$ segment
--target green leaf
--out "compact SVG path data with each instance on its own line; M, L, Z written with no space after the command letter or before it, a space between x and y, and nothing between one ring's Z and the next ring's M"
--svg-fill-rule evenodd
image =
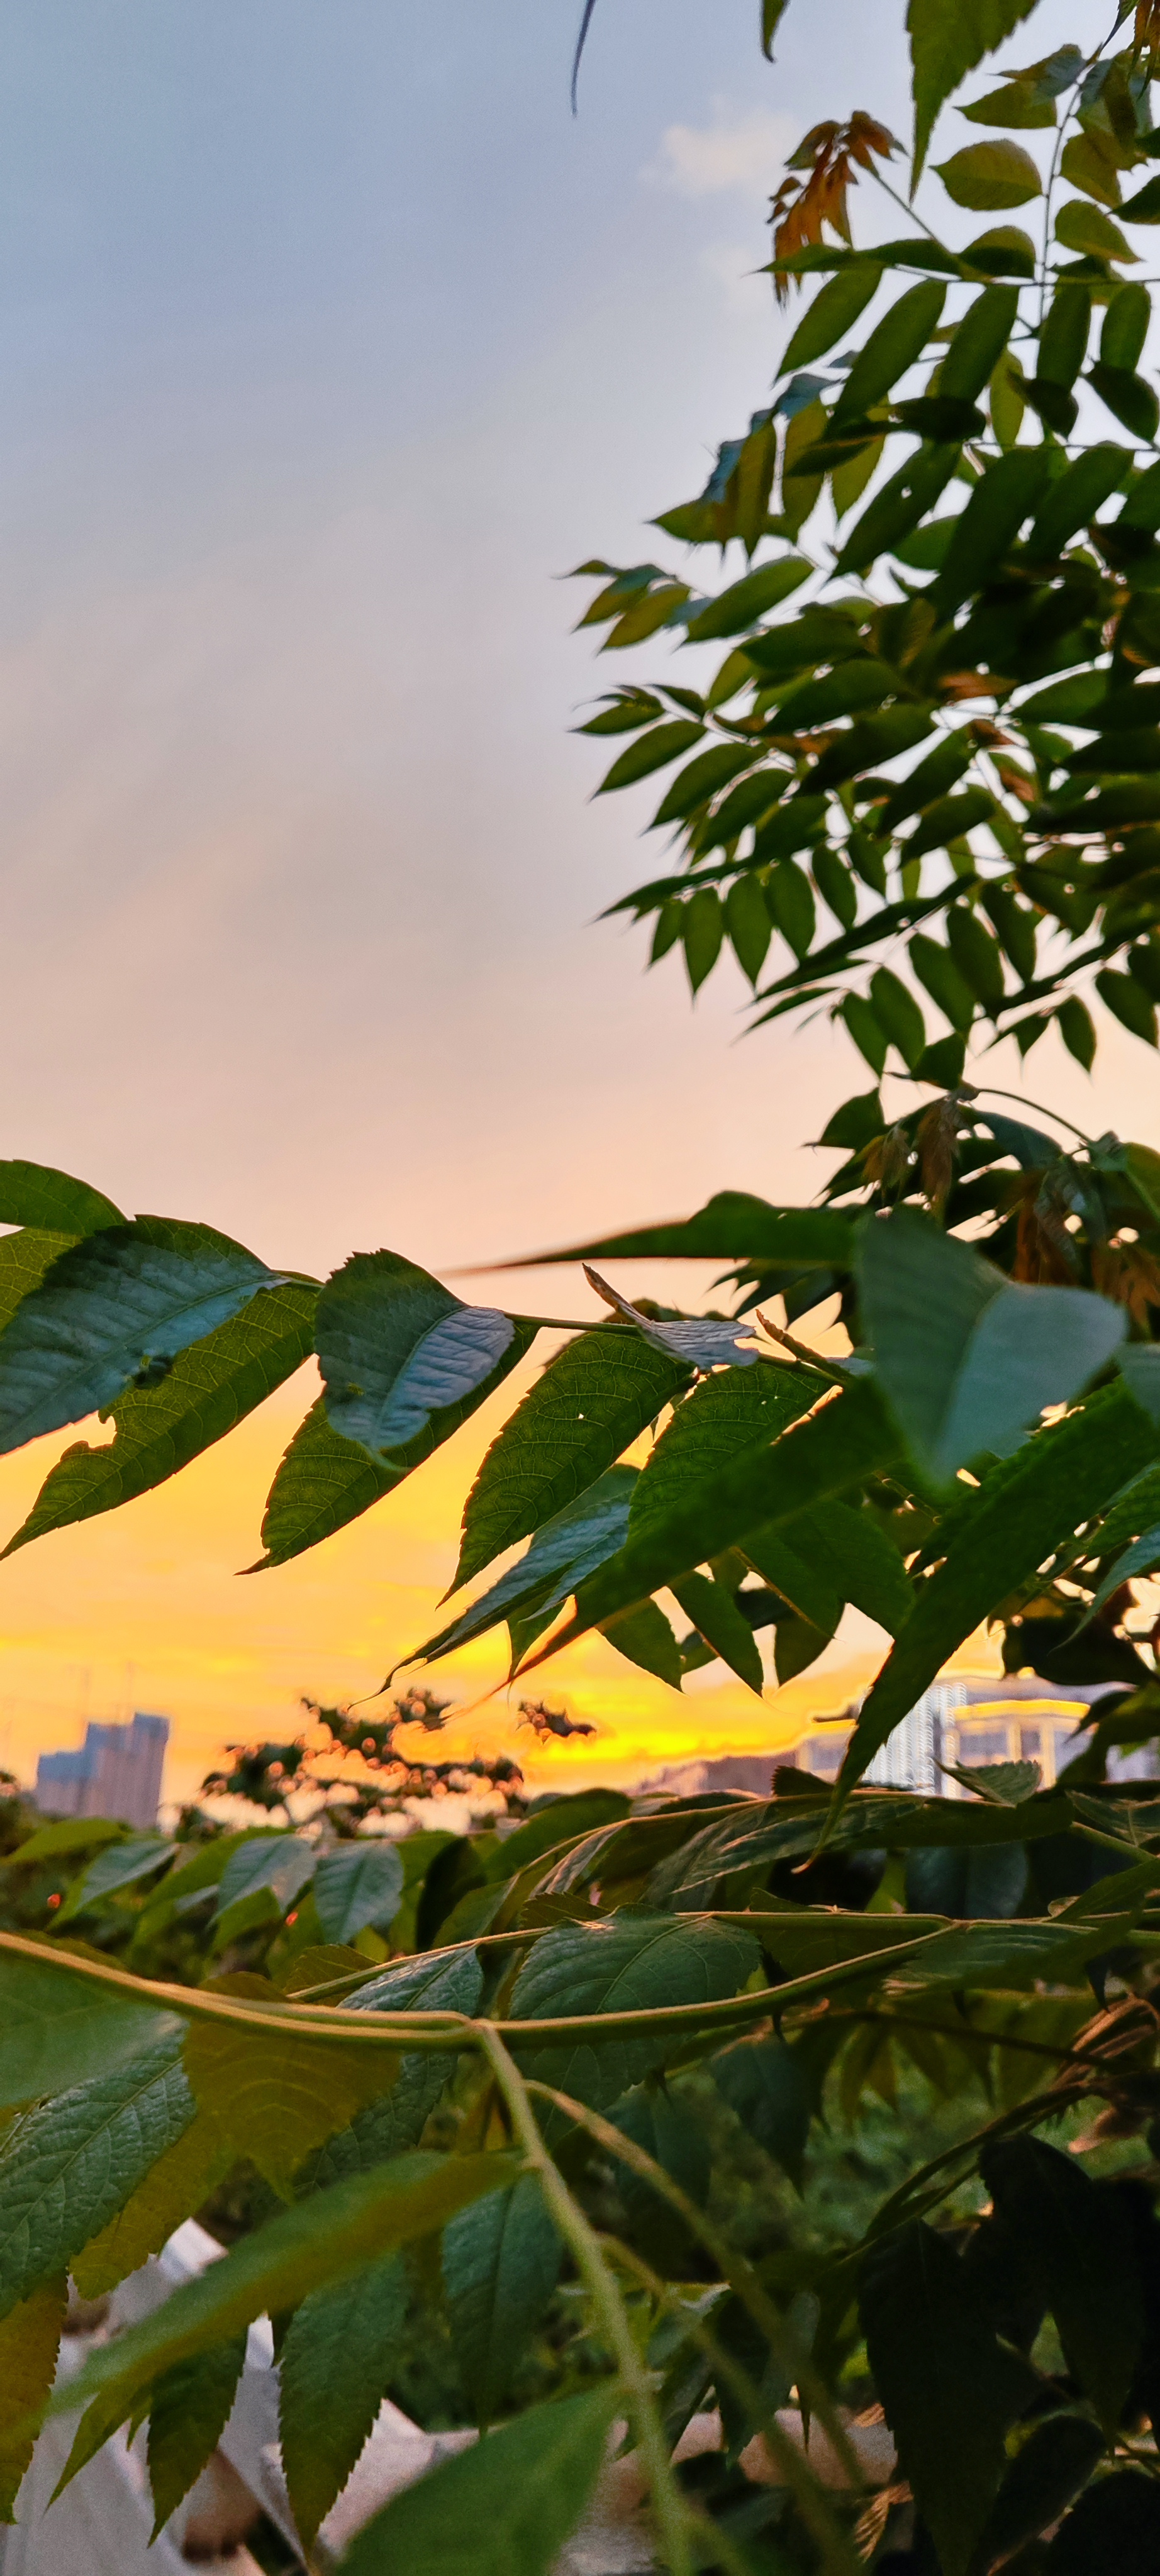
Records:
M662 701L650 692L642 690L617 690L608 694L608 703L603 704L599 713L584 724L573 729L580 734L601 737L639 729L663 713Z
M728 1321L712 1316L671 1321L656 1318L624 1297L590 1265L585 1264L585 1274L590 1286L627 1321L634 1325L651 1347L673 1355L704 1371L725 1364L742 1369L756 1364L752 1323L745 1316Z
M1130 452L1108 442L1094 445L1074 461L1050 486L1030 532L1027 549L1033 557L1051 558L1057 555L1078 530L1092 520L1100 507L1122 484L1131 466Z
M852 1244L851 1220L839 1211L812 1208L780 1209L747 1193L727 1191L717 1194L694 1217L636 1229L530 1258L518 1266L535 1267L576 1261L621 1258L760 1259L803 1267L838 1268L849 1262Z
M61 1254L40 1286L27 1295L0 1337L0 1449L8 1449L111 1404L141 1372L163 1373L164 1364L246 1306L258 1290L283 1284L253 1254L208 1227L142 1217L131 1225L111 1226Z
M863 2264L860 2305L871 2370L897 2446L900 2470L911 2486L946 2576L965 2576L1005 2467L1004 2437L1008 2424L1026 2402L1034 2384L1030 2372L999 2344L964 2265L947 2240L922 2223L911 2223L872 2247Z
M752 986L756 986L764 964L771 938L771 920L767 903L758 878L753 873L743 873L730 884L725 901L725 916L727 932L739 964Z
M161 2307L105 2345L91 2350L83 2367L54 2401L54 2412L98 2402L100 2421L111 2431L124 2419L138 2394L166 2370L236 2333L258 2316L294 2307L313 2291L362 2271L368 2261L439 2228L468 2201L515 2178L509 2155L408 2152L311 2194L236 2243L222 2259L174 2292ZM75 2449L84 2447L83 2423Z
M610 1469L572 1503L540 1527L524 1557L461 1614L420 1647L401 1659L396 1669L419 1660L433 1661L482 1635L499 1622L543 1613L545 1619L564 1602L581 1578L619 1549L627 1527L630 1495L637 1480L636 1469L617 1467Z
M694 997L717 961L724 936L725 920L722 904L714 888L704 886L697 889L682 910L682 936L691 991Z
M746 630L771 608L790 595L809 577L814 567L806 560L789 554L748 573L715 598L688 620L687 633L691 642L731 637Z
M41 1535L118 1506L159 1485L235 1427L308 1358L313 1344L314 1289L288 1283L254 1298L242 1313L181 1352L159 1385L121 1393L110 1407L116 1428L113 1442L94 1447L82 1442L68 1448L47 1477L29 1515L3 1551L7 1555Z
M1104 2451L1103 2439L1096 2427L1083 2416L1060 2414L1036 2425L1008 2467L980 2543L984 2564L1006 2558L1024 2543L1054 2525L1086 2483Z
M890 1656L860 1711L838 1787L842 1792L860 1778L873 1755L955 1651L1001 1599L1041 1565L1052 1550L1101 1509L1128 1479L1154 1460L1156 1433L1119 1381L1060 1422L1040 1432L991 1472L950 1539L945 1560L925 1583Z
M72 1857L79 1851L126 1839L127 1829L118 1819L74 1818L61 1819L40 1828L6 1856L10 1865L24 1866L45 1860Z
M690 1572L672 1586L677 1603L712 1650L760 1699L764 1685L764 1674L754 1632L726 1587L700 1574Z
M231 1854L220 1881L215 1911L218 1920L258 1890L269 1890L279 1913L283 1912L314 1876L319 1856L315 1845L296 1835L272 1828L269 1832L256 1831Z
M1108 968L1099 971L1095 978L1096 989L1105 1005L1128 1031L1154 1047L1157 1043L1157 1017L1154 1003L1136 979Z
M946 849L950 843L963 837L981 823L991 821L995 812L995 800L988 789L978 786L969 788L960 794L940 797L927 809L915 831L909 836L900 853L900 862L905 865L935 849ZM923 949L929 949L930 942L922 940Z
M837 1590L841 1599L850 1602L892 1635L897 1635L913 1607L913 1594L898 1551L868 1510L837 1500L820 1504L790 1528L790 1539Z
M972 209L1010 209L1025 203L1042 193L1042 178L1031 155L1016 143L1005 139L964 147L936 169L954 203Z
M671 719L644 735L615 759L595 793L604 794L634 784L689 749L704 736L705 727L693 719Z
M1100 343L1100 359L1104 366L1119 371L1135 371L1143 353L1151 317L1151 299L1147 288L1137 282L1122 286L1114 293L1105 310Z
M772 919L799 961L808 954L816 924L816 911L812 889L803 872L786 857L773 870L767 882L766 899Z
M330 1424L324 1396L318 1398L300 1425L283 1456L268 1497L260 1533L266 1553L245 1571L254 1572L285 1562L317 1544L354 1519L397 1485L410 1470L406 1464L383 1465L360 1442L346 1438Z
M799 323L783 355L780 374L784 377L825 353L851 329L881 282L882 270L871 258L848 266L821 288Z
M989 569L1007 554L1026 518L1036 509L1048 479L1047 455L1043 448L1016 448L992 463L974 488L959 519L943 567L932 590L939 605L949 610L975 593Z
M919 762L887 798L878 816L878 827L884 833L892 833L911 815L940 800L954 788L974 757L974 746L966 729L940 743ZM952 543L958 521L952 519L941 523L949 532Z
M1096 1033L1089 1011L1077 996L1068 996L1061 1003L1056 1014L1061 1036L1068 1051L1085 1069L1090 1071L1096 1050Z
M960 1466L990 1450L1002 1452L1048 1404L1070 1402L1110 1359L1125 1335L1124 1310L1088 1291L1007 1283L989 1263L914 1210L902 1208L867 1225L859 1265L863 1317L872 1345L879 1380L918 1463L936 1482L946 1483Z
M834 1579L832 1567L821 1567L815 1560L813 1552L812 1515L806 1514L791 1526L791 1537L764 1528L747 1533L743 1552L751 1566L769 1582L799 1618L823 1636L832 1635L838 1626L844 1591ZM783 1638L780 1632L774 1643L780 1647Z
M796 1424L770 1447L755 1443L714 1473L701 1477L603 1565L577 1586L575 1616L553 1642L552 1650L712 1558L770 1522L785 1524L817 1502L841 1494L898 1455L898 1438L874 1386L864 1380L844 1390L839 1399L822 1407L808 1423Z
M404 1884L403 1863L396 1846L387 1839L342 1844L321 1856L313 1882L314 1900L325 1937L330 1943L352 1943L360 1930L370 1927L386 1930L399 1910Z
M176 2030L128 2064L26 2112L6 2129L0 2149L0 2315L61 2272L134 2192L159 2156L185 2132L194 2116L194 2102L180 2063L180 2031Z
M958 0L953 9L943 0L908 0L907 25L910 42L915 120L913 181L917 186L933 126L943 104L986 55L1005 42L1033 9L1036 0Z
M153 2542L202 2471L218 2443L231 2411L245 2362L247 2337L245 2331L177 2364L159 2379L152 2393L148 2440L148 2472L154 2508Z
M48 1948L42 1962L16 1952L0 1951L0 2026L4 2032L0 2056L0 2105L19 2104L75 2087L116 2070L181 2030L173 2015L151 2004L143 1987L141 2004L101 1987L64 1966Z
M856 722L834 740L809 772L804 786L811 797L855 777L881 761L897 757L923 740L932 728L932 716L926 707L899 704Z
M55 1928L119 1890L153 1874L164 1863L171 1863L176 1847L170 1837L147 1836L117 1841L103 1850L79 1879L75 1880L57 1914Z
M873 331L850 369L833 416L835 426L864 417L874 405L883 400L906 370L921 356L939 322L946 294L945 285L933 279L916 285L897 300Z
M451 1589L458 1590L505 1549L541 1526L587 1491L689 1381L688 1367L636 1337L597 1329L570 1341L550 1362L487 1452L465 1505L461 1551Z
M124 1224L122 1212L100 1192L60 1171L23 1160L0 1160L0 1224L64 1233L76 1240L107 1226Z
M888 1042L886 1034L869 1003L858 994L848 993L842 998L841 1015L855 1044L873 1072L880 1077L884 1069Z
M954 1028L965 1034L971 1028L975 1011L974 995L959 973L948 952L921 934L914 934L908 945L908 955L916 976Z
M1160 176L1150 180L1134 195L1119 207L1124 220L1136 223L1151 223L1160 222Z
M1039 357L1035 383L1024 385L1024 392L1051 426L1067 431L1075 420L1075 407L1059 398L1052 404L1045 404L1045 395L1054 389L1070 389L1075 383L1087 349L1092 307L1090 290L1085 284L1065 280L1056 287L1040 332Z
M654 1602L648 1601L618 1613L604 1624L602 1632L615 1649L637 1667L649 1672L675 1690L681 1690L686 1667L681 1649L669 1620ZM512 1628L513 1654L518 1657L524 1646L524 1637ZM533 1633L540 1633L538 1624Z
M907 988L889 967L879 967L871 978L870 997L877 1018L910 1071L916 1066L926 1044L926 1033L921 1009Z
M798 2054L777 2038L765 2037L738 2041L709 2059L708 2068L721 2094L748 2133L765 2152L779 2162L797 2189L802 2188L804 2156L813 2108L808 2084Z
M953 441L944 445L924 446L878 491L845 539L834 569L838 573L866 573L880 556L913 532L934 508L960 460L960 446Z
M682 769L671 783L649 826L654 829L685 818L701 805L707 803L760 756L760 745L719 743L697 756Z
M36 2441L37 2419L52 2391L68 2299L68 2280L63 2272L54 2280L45 2283L0 2322L0 2524L12 2524L21 2483L31 2460Z
M346 2483L371 2432L392 2372L411 2289L404 2259L397 2252L370 2263L355 2277L311 2294L293 2315L280 2353L280 2441L290 2503L303 2548L311 2554L319 2528Z
M983 393L1007 344L1018 317L1019 301L1017 288L996 285L986 288L968 307L957 327L939 373L939 395L974 402Z
M423 1270L386 1250L370 1255L355 1254L323 1287L317 1307L317 1345L329 1419L341 1436L359 1441L376 1457L416 1465L467 1419L516 1365L534 1337L536 1327L497 1310L466 1305Z
M565 2019L602 2013L648 2012L676 2004L713 2002L737 1994L759 1962L756 1945L745 1932L719 1924L672 1916L637 1916L562 1926L539 1942L519 1974L508 2009L511 2020ZM643 2030L593 2046L589 2040L569 2043L566 2038L517 2047L519 2062L528 2074L597 2108L608 2105L662 2063L670 2044L668 2033Z
M947 921L947 934L950 950L960 974L983 1009L993 1016L1002 1005L1005 993L1002 954L997 943L985 928L977 913L960 904L951 909Z
M659 1524L697 1481L713 1474L755 1444L768 1444L817 1401L818 1383L803 1370L759 1360L751 1369L722 1371L707 1377L677 1409L657 1443L633 1490L628 1521L629 1538L635 1541Z
M1054 98L1042 94L1035 79L1008 78L1002 87L958 111L968 120L985 126L1020 129L1054 127L1057 121Z
M477 2423L485 2430L501 2409L513 2378L554 2290L564 2252L537 2175L528 2173L505 2191L488 2195L457 2215L445 2229L442 2242L443 2281L457 2353Z
M401 2149L418 2145L428 2119L446 2089L458 2063L454 2055L405 2052L393 2087L358 2111L349 2126L335 2133L296 2175L297 2194L370 2170ZM458 2012L470 2018L478 2010L483 1980L477 1954L471 1950L417 1956L395 1965L361 1989L350 1999L345 2009L358 2012ZM407 1845L412 1850L421 1837L411 1836Z
M611 2421L619 2401L616 2382L533 2408L396 2495L358 2535L343 2560L343 2576L390 2576L404 2568L407 2576L547 2576L584 2511L602 2466Z
M1139 2469L1125 2469L1092 2482L1068 2515L1052 2543L1049 2576L1149 2576L1160 2548L1160 2500L1151 2477Z
M1088 382L1108 408L1136 438L1147 438L1151 444L1160 425L1160 403L1145 376L1138 376L1125 366L1104 366L1102 359L1088 369Z
M1054 2315L1069 2367L1094 2404L1109 2437L1115 2436L1134 2370L1144 2324L1137 2264L1129 2216L1120 2198L1095 2184L1076 2160L1037 2138L1012 2138L987 2145L980 2159L980 2170L999 2218L1014 2230L1020 2246L1020 2256Z
M1099 207L1079 197L1064 203L1055 217L1055 237L1060 244L1088 257L1126 262L1136 261L1140 255L1133 252L1118 225Z

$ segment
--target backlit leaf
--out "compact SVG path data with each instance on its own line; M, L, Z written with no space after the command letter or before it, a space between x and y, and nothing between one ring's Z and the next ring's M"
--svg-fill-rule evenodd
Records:
M1074 2159L1040 2139L1012 2138L986 2146L979 2165L999 2218L1016 2230L1023 2258L1054 2315L1069 2366L1091 2398L1109 2435L1114 2435L1128 2391L1143 2330L1143 2315L1135 2250L1126 2208L1116 2195L1100 2188Z
M328 1419L325 1398L319 1397L296 1431L280 1463L266 1503L261 1535L266 1554L246 1571L254 1572L285 1562L336 1532L391 1490L409 1470L405 1462L388 1465L371 1455L361 1442L342 1436Z
M907 23L911 55L915 122L913 178L917 184L932 129L942 105L987 55L1005 42L1033 9L1036 0L961 0L951 9L943 0L909 0Z
M953 201L963 207L992 210L1014 208L1042 193L1042 180L1036 164L1024 147L1006 139L966 146L938 167L938 174Z
M294 2176L311 2150L350 2125L356 2111L390 2088L398 2067L390 2052L311 2039L290 2028L273 2027L261 2033L244 2024L198 2020L191 2025L185 2039L184 2066L193 2094L238 2156L248 2156L280 2195L288 2199ZM260 1986L261 1981L246 1978L245 1992Z
M181 2029L174 2016L151 2003L144 1987L140 2004L70 1971L61 1958L46 1950L42 1961L8 1950L0 1951L0 2104L19 2104L78 2086L113 2072Z
M397 1914L405 1878L401 1856L392 1841L375 1839L343 1843L321 1857L313 1881L314 1899L324 1935L329 1942L344 1944L353 1942L358 1931L371 1927L386 1929Z
M36 2416L49 2397L53 2385L67 2303L68 2279L63 2271L56 2279L48 2280L0 2320L0 2523L12 2524L21 2483L32 2457L36 2436Z
M0 2315L64 2269L132 2195L156 2161L188 2128L196 2108L180 2062L180 2035L175 2032L126 2065L25 2112L4 2131L0 2151Z
M704 726L694 720L685 718L668 721L642 736L615 759L595 793L602 794L636 783L690 748L704 736Z
M154 2506L154 2541L202 2470L218 2443L230 2414L246 2357L246 2331L174 2365L155 2385L150 2410L148 2442L148 2471Z
M488 1450L465 1506L463 1538L452 1589L458 1589L505 1549L585 1493L688 1381L685 1365L636 1336L595 1330L577 1337L553 1358Z
M510 2003L510 2019L552 2019L629 2011L648 2012L668 2005L706 2002L737 1994L758 1962L757 1948L747 1934L721 1925L672 1916L632 1917L564 1926L539 1941L520 1973ZM571 2043L564 2037L516 2049L524 2071L595 2107L608 2105L662 2062L669 2044L667 2033L643 2030L594 2045L587 2039Z

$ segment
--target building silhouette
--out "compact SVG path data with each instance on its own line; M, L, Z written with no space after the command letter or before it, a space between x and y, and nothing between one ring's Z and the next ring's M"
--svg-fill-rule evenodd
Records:
M78 1751L41 1754L38 1763L35 1793L37 1807L53 1817L98 1817L115 1819L143 1829L156 1826L169 1724L164 1716L137 1712L127 1724L89 1722L83 1746Z

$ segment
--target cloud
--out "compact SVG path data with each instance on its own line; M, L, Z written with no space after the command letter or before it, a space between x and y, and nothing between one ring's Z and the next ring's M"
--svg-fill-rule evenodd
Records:
M783 162L799 138L796 124L785 116L758 109L741 114L731 112L724 100L715 100L711 122L703 128L674 123L662 135L659 154L643 175L651 182L689 198L732 192L761 203L775 191Z

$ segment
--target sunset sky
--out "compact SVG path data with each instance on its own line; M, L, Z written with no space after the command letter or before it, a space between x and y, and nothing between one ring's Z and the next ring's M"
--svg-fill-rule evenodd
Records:
M807 1198L825 1169L804 1142L863 1075L828 1027L740 1039L741 978L721 969L692 1010L675 960L645 980L642 938L594 919L639 873L649 794L588 805L600 755L568 732L612 672L570 628L587 595L554 579L591 553L630 563L666 544L641 523L701 488L714 447L765 400L776 351L762 217L783 156L816 117L863 106L905 129L900 8L792 0L774 69L759 58L756 0L600 0L573 123L566 88L579 0L455 0L407 11L379 0L11 0L0 49L0 549L0 830L6 970L0 1045L6 1151L78 1171L127 1207L212 1221L276 1262L315 1271L384 1243L439 1271L694 1207L721 1186ZM172 1487L0 1566L0 1760L28 1777L40 1745L75 1743L83 1717L156 1707L175 1719L174 1788L189 1790L225 1737L291 1725L298 1693L359 1695L423 1632L453 1566L460 1501L506 1395L387 1503L313 1557L246 1582L271 1472L314 1387L303 1377ZM874 1667L875 1634L861 1621L778 1707L710 1679L679 1699L591 1641L560 1666L559 1684L599 1738L547 1766L553 1779L786 1740L810 1703L833 1706ZM1096 1094L1051 1037L1030 1061L1027 1090L1079 1119L1156 1139L1156 1061L1112 1031ZM16 1527L63 1438L0 1462L0 1528ZM515 1741L502 1699L464 1718L455 1746ZM473 1703L501 1669L489 1645L450 1676ZM562 1316L593 1311L583 1279L565 1270L545 1292ZM1050 7L1035 24L1037 50L1093 16ZM530 1303L528 1284L495 1275L471 1292ZM993 1079L1019 1086L1018 1060L1000 1050ZM708 1281L690 1272L666 1290L696 1298ZM663 1282L622 1264L628 1293Z

